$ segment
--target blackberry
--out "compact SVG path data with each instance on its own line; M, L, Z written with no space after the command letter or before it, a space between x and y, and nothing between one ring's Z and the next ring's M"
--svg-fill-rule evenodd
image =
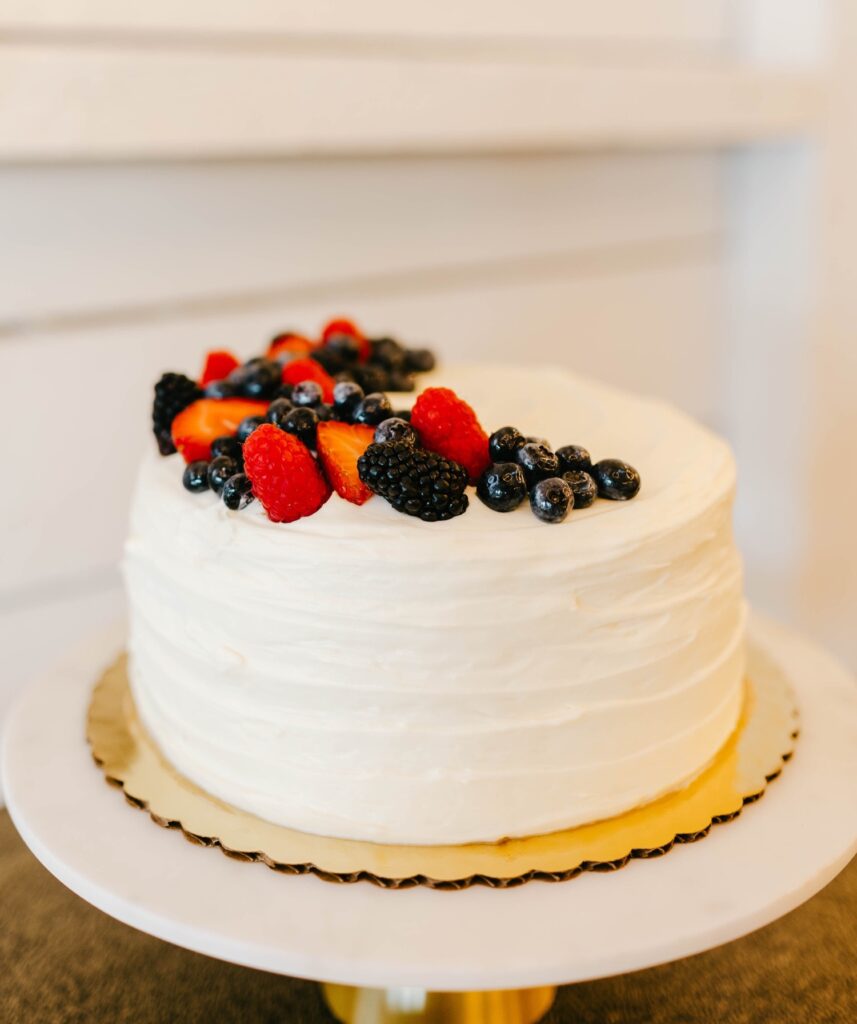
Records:
M228 509L237 511L247 506L254 498L251 481L245 473L238 473L228 478L222 488L222 500Z
M597 496L597 486L594 479L588 472L580 470L567 470L559 475L570 485L574 499L574 508L582 509L590 506Z
M418 441L418 436L416 431L409 422L397 417L391 417L382 421L375 429L374 438L375 443L386 443L392 441L406 441L415 446Z
M599 496L612 500L630 500L638 493L641 483L640 475L636 469L623 461L615 459L605 459L600 461L593 466L592 475L597 485Z
M187 465L184 470L182 479L183 485L187 490L193 493L199 493L209 489L209 485L207 476L209 465L208 461L204 460L195 460Z
M524 437L518 429L512 426L503 426L490 435L488 444L490 457L492 462L501 463L515 461L518 452L526 442Z
M176 416L192 403L204 395L196 383L184 375L176 373L164 373L155 385L152 415L153 431L157 441L160 453L165 456L172 454L176 451L170 432L171 425Z
M566 445L557 449L556 454L559 460L560 474L570 471L582 471L590 475L592 469L592 463L590 453L583 447L576 445Z
M477 484L477 494L481 501L494 511L509 512L518 507L527 496L527 486L524 472L520 466L512 462L499 462L488 467L481 476Z
M464 513L468 506L468 498L465 492L468 480L467 471L458 464L405 441L393 441L382 444L371 444L358 460L359 477L373 492L385 498L397 511L431 522L449 519Z

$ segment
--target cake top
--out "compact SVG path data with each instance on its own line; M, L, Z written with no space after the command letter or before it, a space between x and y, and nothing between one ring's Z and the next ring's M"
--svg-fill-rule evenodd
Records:
M518 532L565 521L585 523L588 543L618 542L617 533L655 531L678 510L692 516L695 496L704 510L714 487L731 493L734 473L728 448L686 417L661 404L631 397L551 368L459 367L431 373L414 401L415 374L434 370L434 358L428 350L410 350L391 338L367 339L351 321L330 322L317 341L292 333L276 335L265 355L242 364L228 352L209 352L199 382L175 373L164 374L156 386L152 421L161 455L182 454L184 493L171 465L173 487L227 520L237 514L256 528L360 536L386 526L385 532L448 531L447 520L456 520L455 533L475 539L497 530ZM640 502L620 530L614 512L640 492L641 478L634 465L642 467L647 479ZM170 485L163 473L152 473L149 486L161 491Z

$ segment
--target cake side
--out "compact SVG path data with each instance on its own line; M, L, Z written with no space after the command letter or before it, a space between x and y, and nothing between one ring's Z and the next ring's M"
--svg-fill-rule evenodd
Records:
M146 459L135 499L125 567L131 609L130 676L140 715L170 762L209 792L277 823L328 835L396 843L460 843L550 831L622 812L684 783L710 760L734 728L742 700L744 612L740 563L730 531L735 468L726 444L678 412L570 376L499 368L461 369L443 375L492 425L511 421L541 429L554 443L583 440L605 455L621 451L644 471L645 486L633 504L598 503L557 528L543 526L524 509L500 516L474 501L466 515L442 524L400 516L378 497L357 510L334 495L313 517L286 525L270 523L257 506L232 514L212 495L188 496L170 459Z

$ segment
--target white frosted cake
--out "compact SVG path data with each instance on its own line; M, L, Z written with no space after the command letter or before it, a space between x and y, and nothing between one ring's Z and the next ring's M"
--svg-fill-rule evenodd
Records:
M222 800L287 827L330 836L402 844L456 844L547 832L616 815L686 784L708 764L736 726L743 696L744 614L741 567L730 524L736 470L727 444L681 413L554 369L450 368L434 376L471 404L488 431L510 422L557 445L578 441L598 456L621 455L639 469L644 484L634 502L597 501L554 526L539 521L526 506L500 515L471 495L467 513L441 523L400 514L378 495L358 507L334 493L315 514L287 523L270 521L259 501L232 512L213 493L189 494L181 484L181 455L145 458L135 496L125 564L130 610L130 679L138 713L165 756L186 776Z

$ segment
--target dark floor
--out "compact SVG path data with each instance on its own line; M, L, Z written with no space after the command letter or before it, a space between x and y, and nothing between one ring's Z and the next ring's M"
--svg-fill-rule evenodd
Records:
M330 1022L316 985L226 964L169 945L110 919L63 888L33 858L18 837L6 813L0 811L0 1020L5 1024L41 1024L45 1022L105 1022L109 1024L143 1024L214 1021L218 1023ZM563 988L545 1024L745 1024L855 1024L857 1020L857 859L826 890L782 920L740 941L688 960L631 975Z

